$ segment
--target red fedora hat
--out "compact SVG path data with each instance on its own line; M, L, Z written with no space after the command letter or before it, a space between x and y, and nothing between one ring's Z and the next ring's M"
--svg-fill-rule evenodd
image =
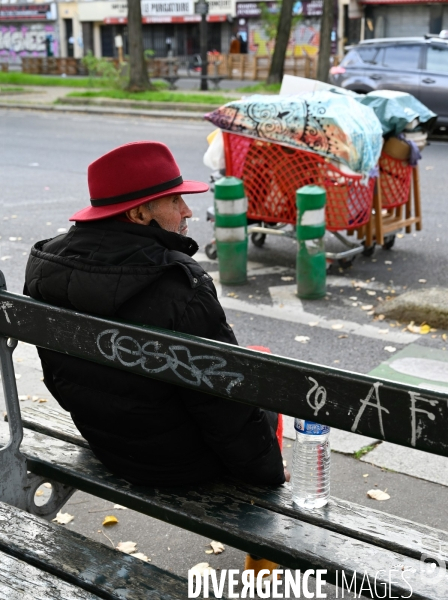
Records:
M77 212L71 217L69 221L89 221L107 218L124 212L143 203L166 196L177 194L201 193L207 191L209 187L206 183L195 181L184 181L182 177L178 166L171 152L165 144L159 142L141 141L129 143L114 149L90 164L88 168L88 183L91 200L91 205Z

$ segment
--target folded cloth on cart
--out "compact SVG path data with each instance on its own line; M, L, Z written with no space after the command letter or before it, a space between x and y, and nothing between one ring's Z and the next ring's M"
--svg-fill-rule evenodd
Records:
M357 99L360 103L373 109L380 122L385 136L396 135L406 130L409 131L418 127L426 131L431 131L435 124L437 115L424 105L412 95L404 92L386 90L372 91L366 95L357 95Z
M369 175L378 162L383 141L381 125L372 109L361 104L349 96L336 94L328 91L317 91L293 96L273 96L255 95L231 102L210 113L204 117L223 130L249 137L257 138L314 153L347 166L353 171L364 176Z

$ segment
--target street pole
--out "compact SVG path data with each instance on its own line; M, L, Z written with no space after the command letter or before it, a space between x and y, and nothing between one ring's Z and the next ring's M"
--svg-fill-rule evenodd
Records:
M208 72L207 41L207 17L209 6L207 0L199 0L195 5L195 13L201 15L200 30L200 44L201 66L201 76L200 91L208 91L208 82L207 78Z

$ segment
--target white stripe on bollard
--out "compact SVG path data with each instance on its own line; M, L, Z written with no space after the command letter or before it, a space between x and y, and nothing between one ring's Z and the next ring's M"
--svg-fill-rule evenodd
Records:
M235 200L215 200L217 212L223 215L247 213L247 198L242 198Z
M246 227L225 228L219 227L215 227L215 237L217 241L222 242L227 242L244 241L246 238Z
M300 221L300 225L305 226L316 225L320 225L325 223L325 208L321 208L313 210L308 210L304 212Z

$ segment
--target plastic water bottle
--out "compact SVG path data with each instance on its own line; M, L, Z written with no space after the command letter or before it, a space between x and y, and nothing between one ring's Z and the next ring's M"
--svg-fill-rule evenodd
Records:
M292 483L292 498L294 503L304 508L319 508L327 504L330 494L330 445L329 441L330 427L312 422L296 418L295 423L296 439L293 454L293 462L291 479Z

